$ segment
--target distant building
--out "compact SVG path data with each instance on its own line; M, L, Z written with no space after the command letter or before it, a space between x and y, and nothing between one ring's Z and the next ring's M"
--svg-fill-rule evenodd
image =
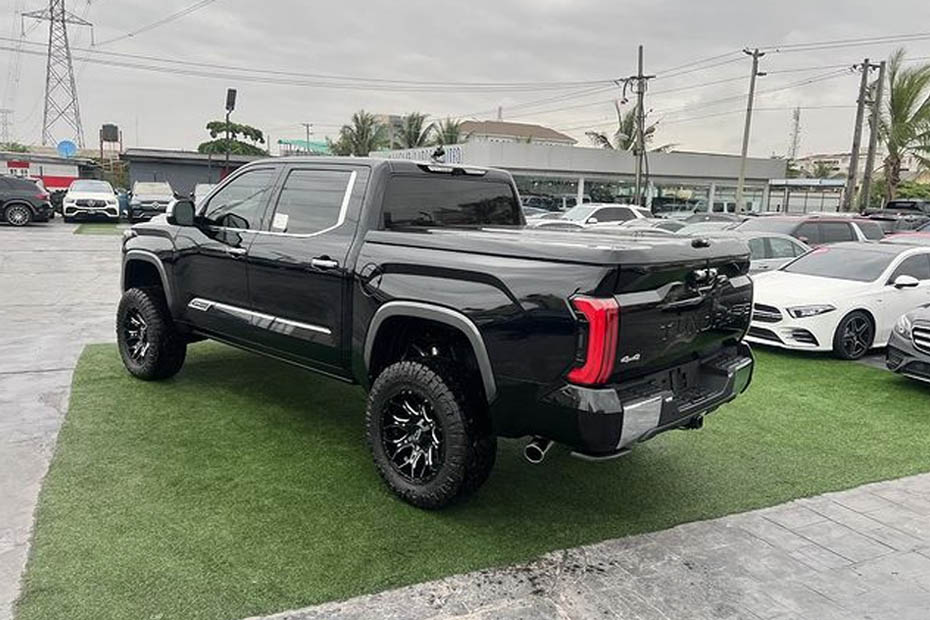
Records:
M444 146L444 163L502 168L511 172L524 201L534 197L539 201L564 207L583 202L632 202L634 193L635 159L631 152L511 140L492 141L472 139L465 143ZM687 152L651 152L648 156L649 170L648 179L644 179L646 202L658 213L688 210L740 211L744 210L763 211L768 208L770 180L785 178L786 160L766 158L748 158L743 204L737 207L735 195L741 157L733 155ZM435 146L413 149L373 152L373 157L429 161L435 152Z
M328 143L324 141L317 141L302 139L280 139L277 141L280 156L296 156L319 155L331 155L330 149Z
M806 176L813 176L819 166L826 166L831 172L828 178L848 178L851 161L851 152L841 152L839 153L827 153L813 154L798 158L794 162L798 169ZM912 156L906 156L902 162L901 177L905 180L918 180L926 173L922 169L918 160ZM861 181L865 172L866 154L864 148L858 160L857 178ZM875 159L875 172L880 174L883 164L885 153L879 149Z
M192 192L196 183L211 184L217 183L224 178L226 174L250 162L264 158L259 156L231 155L229 159L229 169L225 171L225 154L203 154L198 152L160 149L129 148L121 155L121 159L128 163L130 184L140 181L167 181L176 193L186 195Z
M0 151L0 174L42 179L46 188L51 191L67 189L72 181L78 178L95 176L99 166L92 160L84 157L64 158L45 151L40 153L30 152L23 153Z
M541 125L503 121L464 121L461 125L461 133L465 142L531 143L549 146L572 146L577 142L574 138L547 127Z

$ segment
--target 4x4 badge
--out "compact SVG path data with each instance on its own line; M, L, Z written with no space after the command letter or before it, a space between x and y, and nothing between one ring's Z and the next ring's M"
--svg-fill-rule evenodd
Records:
M620 364L625 364L640 361L641 357L640 352L632 356L627 355L620 359Z

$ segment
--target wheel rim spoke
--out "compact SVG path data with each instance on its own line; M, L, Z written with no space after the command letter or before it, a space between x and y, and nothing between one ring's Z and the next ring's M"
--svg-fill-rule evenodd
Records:
M441 427L437 422L429 400L423 395L406 388L393 397L383 406L381 414L382 430L382 445L393 469L403 477L413 483L420 484L427 482L435 476L442 464L443 452L443 435Z
M125 317L122 328L129 356L135 363L142 363L151 347L150 341L148 337L147 324L144 318L137 309L130 309Z

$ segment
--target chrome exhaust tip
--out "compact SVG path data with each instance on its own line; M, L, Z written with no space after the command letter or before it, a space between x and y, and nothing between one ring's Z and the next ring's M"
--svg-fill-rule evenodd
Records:
M538 464L542 463L553 443L552 440L540 437L535 437L527 443L524 449L524 456L529 463Z

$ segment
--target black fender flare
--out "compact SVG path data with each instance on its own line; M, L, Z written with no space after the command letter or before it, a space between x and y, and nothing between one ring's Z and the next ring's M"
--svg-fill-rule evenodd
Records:
M436 321L450 326L461 332L467 339L471 345L476 358L486 396L489 403L496 397L497 389L489 357L482 337L476 325L466 316L460 312L443 306L411 301L391 301L380 306L374 315L369 325L365 341L364 360L366 370L370 368L373 348L380 328L387 319L398 316L418 318Z
M122 263L120 285L123 292L127 291L127 284L126 280L127 270L127 265L133 261L142 261L154 265L159 275L169 308L173 307L174 297L172 288L170 284L164 264L158 256L150 251L139 249L130 249L125 252Z

